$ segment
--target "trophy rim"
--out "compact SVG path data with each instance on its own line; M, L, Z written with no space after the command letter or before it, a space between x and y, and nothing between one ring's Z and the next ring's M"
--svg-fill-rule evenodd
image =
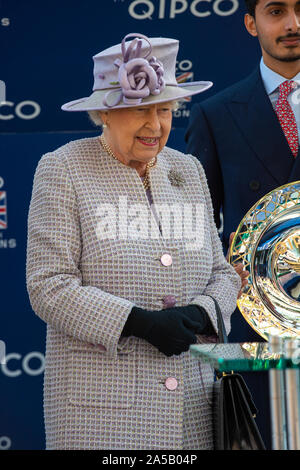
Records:
M239 224L235 232L229 251L228 262L234 266L241 262L251 271L248 279L252 277L254 281L249 284L243 289L240 297L237 301L237 306L244 318L254 331L256 331L263 339L268 340L270 336L281 336L291 338L300 338L300 328L295 328L281 322L279 318L275 317L273 311L268 309L262 299L259 291L256 285L253 267L255 251L263 235L271 225L271 221L278 220L285 210L280 210L281 206L277 200L284 190L291 189L288 193L289 198L286 198L286 206L290 200L290 195L298 192L298 197L291 209L295 209L298 205L300 215L300 179L278 187L261 197L247 212ZM244 256L237 252L236 247L237 242L241 241L241 233L247 234L241 229L246 226L246 221L250 219L251 215L254 220L255 218L254 214L259 214L258 207L272 201L276 207L274 212L270 212L265 218L260 229L255 232L255 243L247 254L250 252L250 263ZM263 318L264 327L257 320ZM300 324L300 314L299 316L299 326ZM274 196L276 201L273 202Z

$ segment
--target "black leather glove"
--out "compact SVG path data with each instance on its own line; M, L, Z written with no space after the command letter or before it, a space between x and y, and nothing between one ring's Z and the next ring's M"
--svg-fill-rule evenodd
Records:
M195 305L191 305L184 307L175 307L158 311L148 311L134 306L123 329L122 336L134 336L143 338L167 356L178 355L188 350L190 345L196 343L197 339L195 333L208 334L203 332L211 325L208 316L204 309Z

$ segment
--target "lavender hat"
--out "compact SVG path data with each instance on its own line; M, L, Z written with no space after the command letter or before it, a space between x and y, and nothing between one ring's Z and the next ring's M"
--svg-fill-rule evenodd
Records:
M189 96L203 92L212 86L212 82L206 81L191 82L178 84L175 75L175 67L179 44L179 40L164 38L149 38L137 33L132 33L125 36L121 43L106 49L93 57L94 65L94 83L93 92L90 96L66 103L60 108L65 111L81 111L102 110L133 107L143 104L151 104L182 99ZM133 40L125 42L130 36Z

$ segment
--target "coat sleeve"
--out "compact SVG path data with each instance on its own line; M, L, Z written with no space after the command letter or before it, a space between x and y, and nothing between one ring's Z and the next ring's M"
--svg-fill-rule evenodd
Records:
M214 136L206 114L204 110L200 104L197 104L192 107L189 124L185 137L186 143L187 141L186 153L193 155L200 161L205 171L214 211L215 222L218 229L221 226L220 213L223 203L224 194L223 187L223 181Z
M26 276L27 288L32 308L39 317L58 331L83 341L104 347L109 355L116 356L118 349L122 343L121 332L133 305L130 301L112 295L96 287L88 285L83 285L81 273L79 266L81 255L81 240L80 221L75 190L66 166L54 152L43 156L40 161L36 170L34 180L28 220L28 236L26 270Z
M228 335L230 328L230 319L231 315L236 308L237 296L241 286L240 276L236 272L233 267L229 264L224 256L221 241L214 221L213 212L213 208L207 183L205 173L201 165L197 159L193 157L198 168L201 184L205 196L208 218L207 223L210 228L211 242L213 257L213 262L211 275L209 280L203 293L195 298L191 303L204 307L208 314L217 333L217 322L214 301L207 295L213 296L218 303L223 317L226 330Z

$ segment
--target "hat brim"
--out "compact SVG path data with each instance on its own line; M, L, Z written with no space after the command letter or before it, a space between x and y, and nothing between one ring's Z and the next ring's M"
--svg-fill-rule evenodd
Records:
M126 103L125 104L121 98L118 104L110 106L104 105L104 99L110 91L109 100L113 103L117 100L120 93L120 89L102 90L95 90L90 96L65 103L61 108L63 111L86 111L101 110L125 108L129 108L146 105L184 99L190 96L201 93L209 89L214 84L209 81L198 81L175 85L166 85L165 89L158 95L151 95L145 98L143 98L141 103L130 104Z

